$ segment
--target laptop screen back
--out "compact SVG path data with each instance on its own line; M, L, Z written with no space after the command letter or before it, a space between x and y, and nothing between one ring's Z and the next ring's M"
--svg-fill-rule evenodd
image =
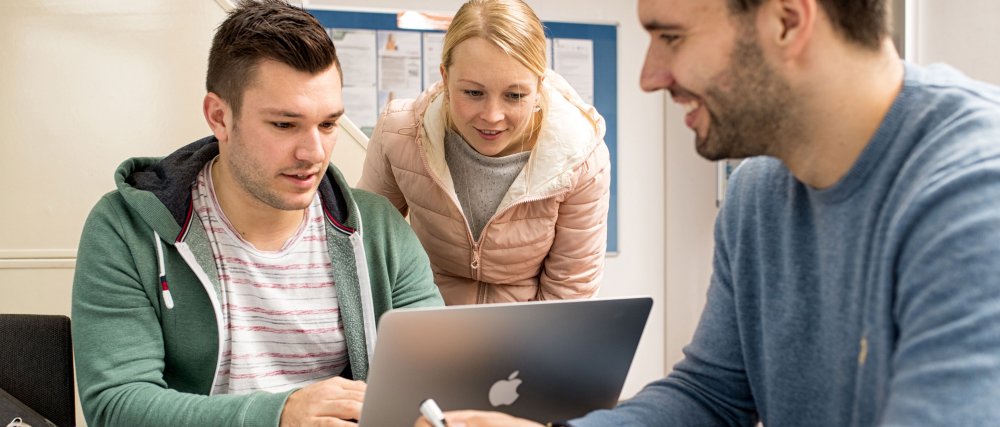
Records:
M574 418L595 409L612 407L617 401L651 308L651 297L579 300L466 306L390 311L380 319L378 340L371 367L360 425L365 427L384 426L411 426L419 415L418 406L424 399L433 398L444 411L463 409L493 410L542 422Z

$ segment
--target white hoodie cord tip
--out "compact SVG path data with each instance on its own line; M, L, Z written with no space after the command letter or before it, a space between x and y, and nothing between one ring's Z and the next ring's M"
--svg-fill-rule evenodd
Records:
M166 283L165 282L165 278L163 278L164 282L163 281L163 286L162 293L165 305L167 309L174 309L174 302L171 295L169 288L165 287Z
M167 309L174 309L174 302L171 296L165 272L164 258L161 241L159 234L154 231L154 236L159 272L159 277L164 303Z

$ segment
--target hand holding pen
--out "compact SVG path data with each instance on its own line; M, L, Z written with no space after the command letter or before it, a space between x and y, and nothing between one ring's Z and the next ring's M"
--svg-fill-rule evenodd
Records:
M433 399L428 398L421 403L419 409L424 418L430 423L432 427L447 427L447 423L443 413L439 407Z
M449 416L452 420L453 424L448 424L441 410L433 399L428 399L420 404L420 412L424 416L417 420L416 427L423 427L427 426L436 427L542 427L544 425L527 420L516 418L506 414L495 412L472 411L470 410L449 412Z

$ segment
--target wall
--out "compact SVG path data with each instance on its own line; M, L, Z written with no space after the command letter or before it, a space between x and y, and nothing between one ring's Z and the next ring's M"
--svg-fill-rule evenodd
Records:
M112 172L123 156L165 154L184 141L206 134L200 112L205 58L212 29L223 14L216 4L198 0L145 2L106 0L99 2L78 2L54 0L32 0L0 3L0 105L0 192L5 196L0 221L0 313L69 314L71 283L78 236L85 216L99 196L113 187Z
M993 0L964 0L960 2L948 2L921 0L907 0L908 18L907 26L911 30L909 40L913 47L908 53L908 59L923 64L942 62L952 65L974 78L1000 85L1000 55L997 50L997 44L1000 40L1000 27L995 22L1000 15L1000 2Z

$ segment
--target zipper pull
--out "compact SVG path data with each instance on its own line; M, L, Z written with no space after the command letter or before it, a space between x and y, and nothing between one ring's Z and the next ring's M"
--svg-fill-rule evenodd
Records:
M474 248L472 261L470 265L474 272L479 269L480 261L480 255L478 249L479 248Z

